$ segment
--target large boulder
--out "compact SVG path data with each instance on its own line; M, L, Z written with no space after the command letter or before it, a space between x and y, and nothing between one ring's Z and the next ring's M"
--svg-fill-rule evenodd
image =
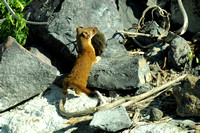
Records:
M183 117L199 117L200 115L200 94L199 90L200 86L200 81L199 77L195 77L191 75L188 75L183 83L183 86L181 86L177 87L174 91L174 96L176 100L177 104L177 108L176 110L177 114Z
M131 126L131 120L128 115L125 108L121 106L119 106L113 109L107 110L103 110L95 113L93 118L91 122L90 123L90 127L96 130L103 130L107 132L116 132L129 127Z
M133 27L133 24L137 24L139 19L140 19L141 16L143 11L145 8L142 3L142 1L138 1L126 0L116 0L117 9L118 9L121 19L121 21L125 29L127 30Z
M104 52L101 56L101 60L92 67L90 75L88 79L88 86L91 87L101 88L109 90L117 90L121 89L125 90L129 90L140 87L151 80L151 76L150 69L144 58L140 56L133 56L128 54L123 45L119 45L118 41L116 39L112 39L112 40L107 41L107 46Z
M76 31L76 27L80 25L85 27L92 26L96 26L104 34L107 39L107 45L103 54L101 61L93 66L91 72L90 76L88 80L88 86L92 87L110 89L132 89L140 86L145 83L149 79L150 75L150 71L148 66L144 58L140 57L134 57L128 54L125 48L119 41L123 41L122 35L115 35L116 30L124 29L122 23L114 1L105 1L107 0L100 1L96 0L92 1L88 0L85 1L71 0L56 2L51 0L47 2L43 3L37 0L36 0L31 3L31 5L26 9L25 14L30 11L32 15L30 15L30 20L39 21L48 21L50 25L44 26L32 26L31 29L31 36L32 38L36 37L44 40L48 47L56 53L66 58L63 62L68 66L66 67L73 66L77 53L74 49L74 45L69 43L75 41Z
M50 0L46 2L42 2L39 0L34 0L30 5L24 12L25 15L31 13L30 20L37 21L48 21L49 25L43 26L31 26L31 32L30 36L33 38L37 37L45 41L46 46L48 46L54 53L61 54L66 57L69 61L74 61L76 53L74 50L74 44L68 44L75 40L76 34L76 30L75 30L77 26L82 26L87 27L94 26L98 28L104 34L107 39L111 38L116 31L116 30L123 29L123 26L121 22L117 8L114 1L109 1L105 0L101 1L95 0L94 1L88 0L84 1L74 0L56 1Z
M0 45L0 80L0 112L5 110L15 105L36 95L40 93L41 93L48 88L48 86L52 84L56 77L58 73L57 69L56 68L45 63L30 52L25 49L20 45L18 44L14 38L10 37L8 37L8 38L4 43Z
M190 46L188 44L185 39L179 36L177 36L177 37L173 39L170 43L170 46L168 50L168 64L173 67L177 69L178 70L185 70L191 68L192 63L193 62L189 60L190 53L192 53L191 50Z

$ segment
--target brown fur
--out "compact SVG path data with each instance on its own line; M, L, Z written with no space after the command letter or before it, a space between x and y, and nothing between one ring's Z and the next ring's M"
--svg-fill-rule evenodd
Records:
M98 29L96 27L92 27L84 28L80 26L78 27L77 28L77 35L76 39L78 47L78 57L72 70L70 74L65 78L64 77L63 86L63 95L65 95L66 96L68 92L67 91L68 88L73 88L77 94L81 95L81 92L85 92L88 96L91 92L90 90L86 88L87 84L87 80L89 76L92 65L97 61L95 54L95 51L92 45L91 40L94 35L98 32Z
M92 39L92 44L95 50L96 56L101 56L101 55L104 51L106 44L106 38L104 34L102 32L98 31L94 36Z

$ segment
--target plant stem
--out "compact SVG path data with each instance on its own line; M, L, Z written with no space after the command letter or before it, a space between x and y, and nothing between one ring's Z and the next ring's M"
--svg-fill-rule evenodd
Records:
M15 13L6 1L7 0L2 0L2 1L6 7L12 15L12 16L18 20L20 19L16 16L16 14ZM48 22L36 22L25 20L24 20L26 23L36 25L48 25Z

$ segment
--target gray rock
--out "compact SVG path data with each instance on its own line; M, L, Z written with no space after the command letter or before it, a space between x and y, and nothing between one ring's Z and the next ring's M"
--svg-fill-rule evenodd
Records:
M170 46L168 43L164 43L162 42L160 43L159 43L155 45L153 45L155 46L151 48L145 53L145 57L147 60L148 61L152 64L156 62L158 62L158 64L163 65L164 63L164 58L167 56L168 50L167 48Z
M122 41L122 37L119 36L118 39L114 34L116 30L123 29L123 25L121 23L120 17L117 11L117 8L114 1L100 1L96 0L92 1L85 1L71 0L60 2L60 5L56 4L51 0L46 3L40 5L44 5L39 8L35 7L38 2L37 0L31 6L34 11L31 16L30 19L43 21L48 18L49 24L48 26L45 26L40 29L36 26L32 27L31 29L35 36L39 35L46 43L50 47L56 52L57 52L62 56L66 57L64 63L67 60L68 67L75 61L76 53L72 44L66 45L71 41L75 40L76 33L75 28L80 25L85 26L97 26L100 31L105 35L108 40L107 42L107 46L103 54L100 62L96 64L92 67L91 74L88 80L88 86L92 87L110 89L132 89L137 87L145 83L150 73L148 66L145 61L143 57L135 57L128 55L126 49L117 41ZM116 37L116 39L109 39L113 37ZM50 7L52 6L57 6L57 8ZM47 12L48 8L51 11ZM40 18L35 16L42 16ZM54 12L51 10L57 10ZM50 17L53 16L53 18Z
M77 112L85 110L89 108L96 107L98 103L98 99L97 98L93 98L89 97L84 93L83 92L81 96L76 94L74 90L72 90L68 89L68 93L67 98L68 98L64 106L65 110L65 111L70 112Z
M189 75L186 77L186 81L185 81L183 86L181 87L177 87L174 91L174 96L176 100L177 104L177 108L176 110L177 114L181 116L186 117L200 116L200 94L199 90L200 86L200 81L199 77L196 77Z
M194 130L192 131L187 129L188 125L195 124L195 122L191 120L170 120L172 121L161 123L145 124L141 126L139 125L135 128L130 131L130 133L177 133L179 132L184 133L193 132ZM179 126L182 125L184 126Z
M49 65L53 65L51 63L51 60L49 58L39 51L39 49L35 47L30 47L29 51L32 53L37 57L44 62Z
M183 70L191 68L191 66L192 62L189 59L188 55L191 51L191 49L189 45L187 43L185 39L179 36L177 36L177 37L173 39L170 43L170 46L168 52L168 64L169 64L173 67L179 70Z
M36 95L42 92L48 88L48 86L52 84L56 77L58 72L56 68L48 65L35 56L18 44L14 38L10 37L8 37L8 38L0 47L1 51L0 56L1 61L0 62L0 102L0 111L3 111L15 105Z
M157 121L161 119L162 119L163 115L163 113L160 109L153 107L150 109L150 120L153 121Z
M62 124L65 119L60 115L59 115L57 107L58 107L59 101L62 97L62 89L55 86L56 85L51 85L50 89L46 90L43 94L42 96L37 96L23 104L18 106L18 107L6 112L0 114L0 128L1 126L0 132L3 133L23 133L27 132L34 133L48 133L53 132L62 133L69 130L65 127L70 126L66 124ZM73 129L73 127L70 128Z
M144 8L140 2L140 1L135 2L130 0L116 0L116 4L118 8L119 13L121 18L121 20L125 29L128 29L132 27L134 25L132 24L137 24L138 22L138 20L141 16Z
M154 87L150 84L148 83L146 83L144 84L138 88L138 89L135 93L135 95L139 95L149 91L152 91L150 90Z
M26 10L24 14L29 14L27 13L31 11L30 20L39 21L44 21L48 20L49 24L48 26L32 26L30 30L34 34L29 34L32 38L36 37L41 39L45 41L46 46L50 47L54 52L60 55L65 56L68 61L74 61L76 53L74 50L74 45L69 43L75 41L76 33L76 26L82 26L86 27L93 26L97 27L104 34L107 39L111 38L116 31L116 30L123 29L123 25L121 23L120 17L118 11L117 13L117 8L114 1L109 1L105 0L101 1L97 0L90 1L92 0L81 1L77 0L57 1L50 0L42 3L40 0L35 0Z
M166 4L166 3L170 1L171 3L171 0L147 0L146 5L148 6L159 5L162 9ZM166 9L165 8L165 10L166 10Z
M161 35L165 30L158 25L157 22L153 21L149 21L145 24L147 25L145 26L143 31L140 31L143 33L153 35ZM152 38L144 36L139 36L135 38L141 43L141 44L145 46L146 45L148 45L156 42L157 40L157 38Z
M199 76L200 74L200 65L197 66L191 70L191 74L195 76Z
M94 116L91 122L90 121L90 126L91 128L95 128L97 130L102 130L110 132L116 132L122 129L127 128L131 126L131 121L125 108L121 106L119 106L113 109L102 111L100 111L94 114Z
M0 132L3 133L16 133L14 132L21 133L27 132L48 133L53 132L58 133L62 133L66 132L67 133L71 132L82 133L94 133L94 131L90 129L89 130L88 123L89 122L77 124L75 126L71 126L67 124L62 123L68 120L59 114L58 107L59 101L62 97L62 89L57 87L53 85L50 86L51 89L46 90L41 97L37 96L23 104L18 106L18 107L0 114ZM147 123L144 121L136 123L137 125L138 126L132 129L128 129L128 131L133 133L150 132L154 133L165 132L183 132L187 133L195 130L192 130L188 129L188 125L194 125L198 126L198 121L196 124L194 121L190 120L182 120L173 119L171 120L166 122L160 123L155 124L157 123L150 124L152 123ZM78 103L75 104L79 104L79 101ZM70 90L69 93L71 92Z
M136 88L144 84L149 81L150 81L151 77L150 70L148 65L143 57L139 56L133 56L128 54L123 45L120 45L118 41L116 39L112 39L108 41L107 42L107 46L104 52L101 56L101 60L97 63L93 65L90 75L88 79L88 86L91 87L101 88L109 90L116 90L121 89L128 90Z

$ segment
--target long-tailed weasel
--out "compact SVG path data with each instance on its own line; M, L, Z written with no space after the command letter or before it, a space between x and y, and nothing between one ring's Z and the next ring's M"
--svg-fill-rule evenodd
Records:
M86 88L87 82L90 72L92 66L97 60L95 53L94 47L92 45L91 40L94 35L98 32L98 29L95 27L91 27L85 28L80 26L76 28L77 33L76 40L77 41L78 49L78 56L74 66L70 74L65 78L64 77L63 86L63 95L66 96L68 92L67 89L69 88L73 88L78 95L81 95L81 92L83 92L90 96L91 92L90 90Z
M67 94L67 90L68 88L72 88L75 89L75 92L80 95L82 91L88 95L92 94L90 90L86 88L87 83L87 79L90 73L91 68L94 63L98 61L99 57L98 59L95 54L95 50L91 42L92 37L98 32L98 29L96 27L92 27L84 28L80 26L78 27L77 28L77 35L76 39L78 47L78 57L72 70L70 74L65 78L64 77L63 86L63 95L66 96ZM64 105L63 100L61 100L59 106L59 111L61 115L69 118L71 117L75 117L82 116L89 113L90 114L94 112L94 110L92 109L87 109L83 111L73 112L66 112L64 108ZM106 102L102 95L96 90L94 92L99 98L102 102L104 106ZM101 51L100 50L101 53L100 54L103 52Z

